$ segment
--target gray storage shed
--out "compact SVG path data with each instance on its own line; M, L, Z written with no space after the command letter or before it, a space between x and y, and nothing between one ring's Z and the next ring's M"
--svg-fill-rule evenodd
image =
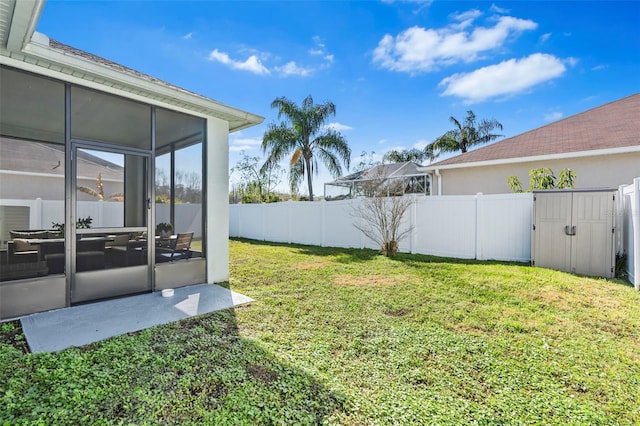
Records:
M590 276L613 277L615 273L614 237L615 233L615 198L617 189L591 189L589 190L556 190L534 191L534 216L532 243L532 265Z

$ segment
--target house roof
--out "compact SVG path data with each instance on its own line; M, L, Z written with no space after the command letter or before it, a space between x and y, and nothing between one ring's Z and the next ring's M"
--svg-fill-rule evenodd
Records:
M370 168L348 175L339 178L332 182L327 183L330 184L336 184L359 181L363 181L379 179L385 179L395 177L418 175L425 174L419 170L420 165L412 162L403 162L401 163L393 163L374 166Z
M64 177L65 168L63 164L65 160L65 146L47 143L25 143L24 141L10 138L2 138L0 145L0 173L16 173L28 175L33 174ZM99 173L104 181L123 181L123 167L109 161L102 159L82 150L78 150L77 157L77 172L79 177L88 178L95 178Z
M499 162L508 163L526 159L532 161L538 158L565 157L592 155L600 155L606 153L636 151L640 146L640 94L635 94L589 110L469 152L432 164L421 169L427 171L442 168L453 168Z
M264 117L240 110L116 63L51 39L35 31L45 0L25 1L9 0L0 2L0 62L19 67L40 67L43 73L60 78L71 76L102 86L107 90L125 92L148 99L150 103L162 102L229 122L229 132L237 131L261 123Z

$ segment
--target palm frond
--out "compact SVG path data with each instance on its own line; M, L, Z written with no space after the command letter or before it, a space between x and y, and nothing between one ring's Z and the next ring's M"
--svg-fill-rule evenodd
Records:
M295 150L293 155L290 161L290 165L293 165L297 163L300 159L302 152L301 148L299 148Z

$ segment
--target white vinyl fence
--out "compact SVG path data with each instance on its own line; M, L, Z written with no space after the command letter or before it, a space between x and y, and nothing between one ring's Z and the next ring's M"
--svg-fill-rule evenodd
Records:
M640 290L640 178L635 178L632 184L620 187L620 194L618 206L622 213L621 218L622 222L621 243L621 252L626 255L626 274L636 290Z
M404 218L405 227L412 227L412 231L400 244L400 251L469 259L527 261L531 259L532 194L513 194L485 195L479 194L475 196L446 196L436 197L414 196L414 202ZM354 205L361 203L361 199L313 202L287 202L267 204L240 204L230 205L229 234L233 237L240 237L268 241L351 248L378 248L375 243L363 235L353 224L360 219L354 216Z

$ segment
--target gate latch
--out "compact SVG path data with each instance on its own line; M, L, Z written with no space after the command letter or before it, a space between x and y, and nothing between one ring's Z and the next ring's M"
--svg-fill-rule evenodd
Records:
M566 225L564 229L566 235L572 236L576 235L576 226L574 225L575 226Z

